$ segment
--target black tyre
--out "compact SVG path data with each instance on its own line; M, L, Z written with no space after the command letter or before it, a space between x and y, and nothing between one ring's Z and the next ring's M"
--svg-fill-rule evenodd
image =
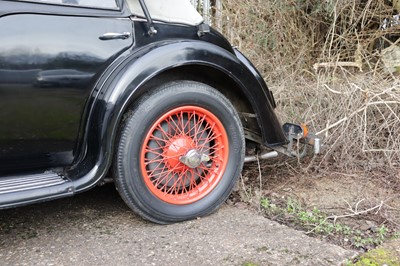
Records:
M114 167L115 183L120 194L129 207L146 219L158 223L164 224L182 221L204 216L209 214L218 208L228 197L242 169L244 158L244 150L245 146L243 129L237 113L232 105L223 95L213 88L201 83L189 81L181 81L167 84L142 97L127 114L121 127L120 134L117 145Z

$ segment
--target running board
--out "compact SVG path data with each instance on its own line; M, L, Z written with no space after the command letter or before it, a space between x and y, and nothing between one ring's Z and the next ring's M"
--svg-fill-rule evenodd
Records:
M41 202L46 200L68 196L73 194L73 189L72 182L61 176L53 172L45 172L45 173L23 176L13 176L0 178L0 209L24 205L36 202Z

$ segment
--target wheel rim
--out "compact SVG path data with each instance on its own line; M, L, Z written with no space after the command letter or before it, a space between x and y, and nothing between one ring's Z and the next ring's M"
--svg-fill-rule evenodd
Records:
M147 188L157 197L163 201L176 205L189 204L198 201L210 193L220 182L227 166L229 150L228 136L220 120L208 110L195 106L183 106L174 109L161 116L152 126L148 132L141 150L141 171Z

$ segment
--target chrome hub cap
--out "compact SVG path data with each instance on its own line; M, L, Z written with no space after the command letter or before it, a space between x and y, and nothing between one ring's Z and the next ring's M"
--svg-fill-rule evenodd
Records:
M180 162L193 169L198 167L201 163L210 161L210 159L208 155L202 154L198 151L195 149L191 149L193 150L189 150L185 155L180 158Z

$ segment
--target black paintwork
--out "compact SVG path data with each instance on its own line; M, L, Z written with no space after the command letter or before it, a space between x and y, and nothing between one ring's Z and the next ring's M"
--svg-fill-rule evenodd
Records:
M118 2L121 10L104 10L10 1L0 1L0 32L2 39L0 46L0 142L0 176L21 173L27 174L53 169L67 178L71 183L57 189L31 191L29 200L24 200L21 192L16 199L15 205L68 195L85 190L97 184L106 174L112 162L113 146L121 119L130 104L149 88L144 85L171 69L200 66L208 71L215 71L237 85L251 104L257 117L265 145L283 144L286 140L273 110L275 105L272 95L257 70L241 53L234 49L224 37L214 30L199 38L197 27L154 22L158 34L148 37L145 19L131 18L123 0ZM132 36L125 40L112 40L102 41L99 37L106 32L132 32ZM0 193L0 208L2 208L2 197Z
M130 47L133 43L132 39L103 41L98 38L106 32L124 31L133 32L130 19L118 20L107 18L96 18L74 17L34 14L18 14L0 18L0 32L2 39L0 46L0 118L2 122L0 129L0 151L1 171L6 172L20 171L70 165L74 158L74 149L78 137L80 121L85 107L86 100L98 78L115 58L122 52Z

